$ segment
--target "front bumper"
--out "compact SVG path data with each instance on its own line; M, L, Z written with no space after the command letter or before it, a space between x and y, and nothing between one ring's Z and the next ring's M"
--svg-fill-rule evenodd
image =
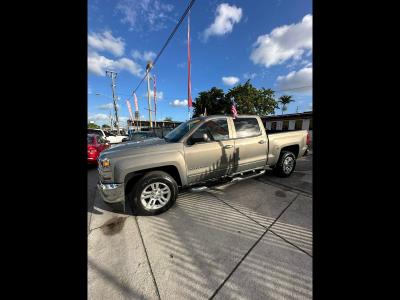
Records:
M114 183L110 184L103 184L103 183L99 181L97 185L97 187L101 196L103 200L104 201L108 203L117 203L124 202L125 198L124 191L124 184L118 184Z

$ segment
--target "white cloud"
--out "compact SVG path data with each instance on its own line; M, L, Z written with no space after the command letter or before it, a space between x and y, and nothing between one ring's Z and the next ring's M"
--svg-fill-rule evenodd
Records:
M161 91L156 91L156 94L157 100L162 100L163 98L163 92ZM154 91L152 90L150 90L150 97L153 101L154 97ZM147 100L147 93L142 96L145 97Z
M106 69L112 69L118 71L127 71L134 75L139 77L143 76L144 72L140 65L133 61L127 58L122 58L115 60L109 59L95 52L90 52L88 56L88 71L100 76L105 76Z
M181 100L178 99L174 100L171 102L169 104L174 107L184 107L188 105L188 101L186 99L182 100Z
M312 67L303 67L305 68L298 70L300 71L293 71L288 74L284 76L278 76L277 79L277 85L279 90L286 90L301 87L307 86L308 88L290 91L293 92L311 92L312 88Z
M97 114L93 114L88 116L88 121L100 122L103 121L109 121L109 116L106 114L99 113Z
M88 94L92 94L92 90L90 86L88 86Z
M105 31L102 33L93 33L88 35L88 46L96 50L103 51L107 51L115 55L116 56L122 56L124 53L125 43L121 37L117 38L113 36L111 31Z
M260 64L269 67L273 65L281 64L290 59L297 60L301 59L306 50L312 49L312 15L309 14L304 16L301 22L294 24L281 26L274 29L268 34L262 35L257 38L257 40L253 45L253 50L250 57L254 64Z
M222 80L225 85L233 86L234 85L239 82L240 79L238 77L232 76L228 76L230 77L222 77Z
M132 53L131 52L133 58L137 60L141 60L146 62L150 60L152 61L155 59L156 55L156 53L152 51L144 51L143 53L139 53L141 52L137 50L133 50Z
M242 16L242 9L237 7L233 5L231 6L226 3L222 3L217 7L216 12L216 16L214 21L204 32L204 37L206 41L210 36L215 35L223 35L232 32L234 24L239 22Z
M117 4L115 9L118 14L119 12L122 16L121 22L129 25L129 30L133 30L140 31L143 27L147 27L151 31L156 31L165 28L167 21L176 21L168 15L172 12L174 6L170 4L164 4L157 0L120 0Z
M247 73L249 72L245 73L244 72L243 77L245 79L253 79L258 75L255 73Z
M96 108L103 110L113 110L114 108L114 107L113 103L109 103L101 105L100 105ZM117 104L118 109L121 107L119 106L121 105Z

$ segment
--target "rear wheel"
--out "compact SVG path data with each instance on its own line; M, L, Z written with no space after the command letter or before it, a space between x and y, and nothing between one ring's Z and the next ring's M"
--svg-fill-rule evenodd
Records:
M292 152L288 151L282 151L279 159L278 162L274 168L274 172L277 176L282 177L286 177L290 176L293 172L295 168L296 164L296 158L294 154Z
M161 171L153 171L144 175L135 185L128 197L133 212L142 215L157 215L169 209L174 203L177 197L178 191L178 187L176 182L172 176L165 172Z

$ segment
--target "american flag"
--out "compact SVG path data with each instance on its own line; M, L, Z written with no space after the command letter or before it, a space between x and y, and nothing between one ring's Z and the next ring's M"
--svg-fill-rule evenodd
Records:
M236 117L238 117L238 114L236 108L236 104L233 99L232 102L231 111L233 116L232 116L234 120Z

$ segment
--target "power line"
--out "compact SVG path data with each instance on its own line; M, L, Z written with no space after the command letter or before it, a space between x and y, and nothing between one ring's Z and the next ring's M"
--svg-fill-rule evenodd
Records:
M191 0L188 6L176 25L175 27L161 49L158 53L152 64L152 67L155 67L154 66L166 47L169 43L170 41L173 37L180 25L183 21L191 8L196 0ZM141 80L137 86L132 93L131 97L134 93L135 93L142 83L147 76L151 69L150 67L147 71L146 69L146 73Z

